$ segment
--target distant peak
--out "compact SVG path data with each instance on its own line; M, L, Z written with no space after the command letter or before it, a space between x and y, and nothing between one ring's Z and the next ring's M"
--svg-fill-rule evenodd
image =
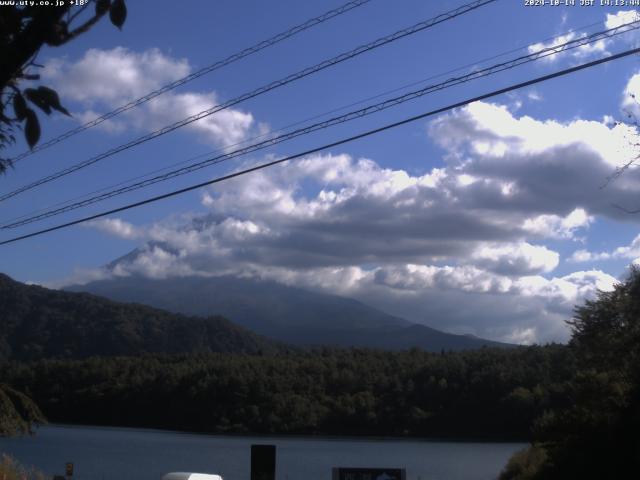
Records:
M8 282L6 283L10 282L14 283L15 281L15 280L6 274L0 272L0 282L4 282L2 283Z

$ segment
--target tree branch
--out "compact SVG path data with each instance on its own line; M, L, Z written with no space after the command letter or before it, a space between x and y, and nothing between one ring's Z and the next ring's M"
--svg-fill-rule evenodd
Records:
M100 14L96 14L80 26L72 31L67 33L63 40L60 44L64 44L71 40L77 36L88 31L92 27L104 16L104 13Z

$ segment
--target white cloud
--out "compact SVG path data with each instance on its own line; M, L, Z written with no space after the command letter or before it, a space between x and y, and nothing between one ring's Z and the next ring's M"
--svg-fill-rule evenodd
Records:
M99 114L119 107L190 73L191 67L186 59L173 59L155 48L139 53L123 47L118 47L110 50L89 49L78 61L71 61L65 58L55 58L46 63L42 76L55 87L65 102L73 101L82 108L73 114L79 121L86 122L96 118ZM221 101L215 92L194 92L174 90L166 93L142 105L100 124L100 128L113 133L121 133L132 128L141 131L153 131L218 105ZM228 108L184 127L199 134L201 139L207 143L218 145L230 145L245 139L254 125L252 114L236 109Z
M506 153L522 155L542 154L552 149L579 146L597 153L603 161L612 166L618 166L624 158L630 158L633 152L629 150L627 140L630 130L622 126L608 126L598 121L577 120L564 123L552 120L540 121L527 116L516 117L503 105L481 102L476 102L449 115L442 116L431 124L430 131L433 139L446 149L455 150L465 145L475 154L490 157L504 158Z
M554 62L565 56L569 56L575 60L581 61L593 56L601 56L609 54L607 50L608 42L605 40L598 40L592 43L587 43L578 47L567 50L566 54L561 53L565 50L564 44L587 37L587 33L580 33L572 32L565 35L561 35L546 43L542 42L531 45L527 48L530 54L542 52L542 61L547 62Z
M615 42L624 42L628 44L633 44L638 38L638 30L631 26L624 28L624 33L619 36L608 38L603 38L592 43L585 44L562 53L565 50L561 46L568 42L584 39L589 35L585 32L578 32L574 31L563 35L558 36L547 42L539 42L528 47L529 53L537 53L547 49L550 53L545 52L542 61L550 63L555 62L561 59L571 58L571 60L581 62L593 57L600 57L610 55L609 49ZM620 27L639 20L640 16L636 11L630 10L628 11L620 11L614 14L606 14L604 22L604 27L608 30ZM563 26L566 22L566 18L563 14L562 21Z
M576 272L562 277L545 278L541 276L510 277L489 272L470 266L436 266L405 264L366 270L356 267L313 269L301 272L276 270L263 271L259 275L291 285L322 289L335 293L352 296L415 321L422 321L434 327L459 333L469 333L502 340L528 343L567 340L568 331L564 322L571 317L574 306L594 297L598 289L607 291L613 288L616 279L598 270Z
M607 260L614 259L630 259L635 261L640 255L640 235L637 235L629 245L617 247L613 251L607 252L593 252L583 249L574 252L568 261L575 263Z
M614 250L611 255L616 258L624 258L631 259L636 258L640 256L640 235L637 235L629 245L619 247Z
M630 121L638 121L640 114L640 73L635 73L629 80L623 93L622 106L623 109L634 117Z
M548 279L538 275L515 276L493 272L473 265L429 265L398 262L371 268L348 264L297 268L291 265L280 265L254 261L249 241L231 247L219 239L224 235L214 233L219 227L209 224L202 229L178 232L155 225L146 229L150 237L160 238L164 241L151 241L111 267L110 275L119 276L142 275L152 278L164 278L169 276L214 275L250 276L273 280L292 286L313 289L356 298L414 321L424 322L433 327L460 333L469 333L506 341L538 342L566 340L568 334L564 323L570 316L574 305L594 296L597 289L609 290L616 280L601 271L586 271ZM253 225L245 225L241 228L259 236ZM196 241L185 242L185 237Z
M91 227L120 238L127 239L139 239L143 238L143 233L141 229L130 223L117 218L107 218L105 219L99 219L83 224L87 227Z
M535 327L530 327L526 328L517 328L505 338L506 342L524 345L530 345L536 343L537 337L537 332Z
M574 251L568 259L567 257L567 262L578 263L586 262L590 262L594 260L605 260L609 258L609 254L595 254L584 249Z
M559 262L559 254L543 246L538 246L532 245L526 242L520 242L515 244L490 244L481 246L470 256L475 265L476 265L491 271L507 275L525 275L537 273L547 273L553 271L557 266Z
M127 262L117 263L112 267L112 274L116 276L128 276L133 272L150 278L159 279L169 276L186 276L197 275L201 273L194 269L187 263L182 261L184 258L184 254L178 254L168 251L157 245L150 245L138 251L136 255Z
M406 264L406 265L380 268L375 271L375 279L376 283L400 290L409 290L418 292L433 288L457 290L475 293L507 293L513 285L512 280L507 277L491 273L473 266L442 266Z
M121 235L135 235L147 244L113 266L113 275L141 274L157 278L174 275L217 275L258 276L293 285L354 297L397 315L450 331L506 340L539 341L567 339L568 331L564 322L571 317L574 305L592 297L598 289L610 289L616 279L599 270L576 271L567 275L553 275L560 256L544 242L574 242L600 215L616 219L621 213L610 204L633 200L640 185L638 172L633 171L603 191L600 187L615 165L624 160L625 137L621 127L588 120L561 122L515 115L504 106L478 102L433 121L427 131L444 151L445 165L420 174L380 166L373 160L342 155L315 155L217 185L203 193L202 204L210 213L185 224L162 223L129 229L126 223L111 222L95 227ZM586 251L574 254L571 259L585 258Z
M576 230L587 227L593 222L593 217L588 215L585 210L581 208L577 208L564 217L553 214L550 215L546 214L526 219L523 224L523 229L531 233L547 238L569 239L575 237Z
M625 11L619 11L614 14L607 14L606 16L605 25L607 29L611 29L619 27L626 24L640 20L640 16L637 11L633 10L629 10Z
M217 275L260 276L288 284L352 296L415 321L424 321L437 328L508 340L518 338L540 341L567 338L563 321L570 317L573 305L594 292L596 284L606 282L605 274L584 272L575 275L548 279L540 275L551 273L558 264L559 254L543 245L535 245L523 239L530 235L545 239L589 225L585 211L558 216L556 221L539 221L539 206L533 209L518 202L520 185L505 193L503 179L488 180L477 175L459 180L465 169L452 168L436 169L422 176L385 168L368 159L355 160L346 155L317 155L220 185L203 194L203 204L212 212L185 225L158 224L130 229L128 223L109 221L95 226L126 238L134 235L149 242L131 257L123 259L112 269L115 276L140 274L157 278L179 275ZM542 226L533 233L522 226L527 218ZM495 195L510 197L508 202L495 202ZM550 210L567 209L563 204ZM478 196L477 187L486 192Z
M186 59L173 59L163 54L160 50L153 48L139 54L121 46L110 50L90 49L77 61L71 62L64 58L55 58L46 63L42 73L45 79L56 81L56 88L63 97L82 102L93 103L101 102L116 103L133 100L168 83L179 79L189 74L192 69Z
M544 100L544 97L538 91L532 90L527 93L527 98L531 101L535 102L539 102Z
M632 205L636 203L635 194L640 188L640 176L637 171L630 171L603 190L602 185L616 168L635 158L636 153L629 140L629 135L635 135L635 129L622 125L608 125L599 121L577 120L562 123L552 120L539 120L526 116L516 117L503 106L479 102L440 118L431 123L430 134L447 152L445 157L449 164L448 174L454 169L459 174L464 174L483 179L467 188L468 205L491 202L494 208L524 212L521 225L530 232L549 236L572 237L577 229L588 227L594 215L603 215L617 220L626 215L613 204ZM500 185L511 184L510 195L505 196Z
M523 277L516 282L515 289L519 294L527 296L533 296L546 297L562 304L562 310L573 307L574 305L594 296L598 290L607 291L611 291L616 283L616 279L610 275L598 270L593 270L589 271L578 271L562 277L555 277L551 279L546 279L539 276Z

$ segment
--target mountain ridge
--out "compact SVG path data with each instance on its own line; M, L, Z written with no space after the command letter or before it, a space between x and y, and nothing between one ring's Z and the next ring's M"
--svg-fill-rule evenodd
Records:
M276 352L284 347L277 343L262 337L220 316L201 318L172 313L141 304L120 303L88 293L54 290L35 285L26 285L0 273L0 358L20 360L35 360L45 358L62 358L75 359L99 356L135 355L147 353L183 353L212 352L247 353L252 354Z
M399 350L417 347L432 351L472 349L484 346L514 347L510 345L467 335L457 335L444 332L391 315L354 299L310 291L297 287L292 287L268 280L227 276L211 277L176 277L161 279L151 279L139 276L129 276L91 282L85 285L66 287L72 291L86 291L119 301L136 302L183 314L203 316L217 313L254 332L280 341L306 346L322 345L344 347L363 347Z

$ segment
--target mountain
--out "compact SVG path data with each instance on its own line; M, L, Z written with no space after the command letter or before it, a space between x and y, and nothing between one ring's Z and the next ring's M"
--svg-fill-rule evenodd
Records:
M220 314L255 332L281 341L302 345L356 346L398 350L416 347L431 351L470 349L486 346L512 346L470 336L449 334L390 315L353 299L308 291L300 288L290 287L272 281L225 276L221 277L177 277L165 279L151 279L140 277L122 277L94 282L81 286L68 287L74 291L85 291L119 301L136 302L179 313L202 316Z
M243 352L247 353L274 352L282 348L277 344L236 325L220 316L210 316L199 318L164 311L144 305L119 303L89 294L60 291L22 284L0 273L0 358L23 360L33 360L43 358L83 358L91 356L130 355L157 352L178 353L201 352Z

